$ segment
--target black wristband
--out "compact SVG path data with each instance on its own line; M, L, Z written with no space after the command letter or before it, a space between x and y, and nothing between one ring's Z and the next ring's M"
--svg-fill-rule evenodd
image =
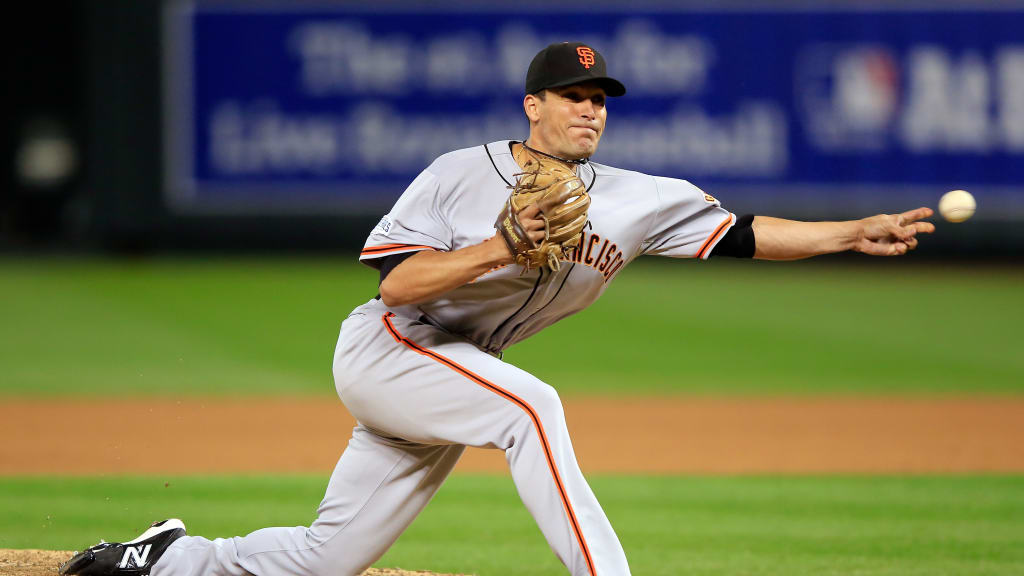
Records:
M756 250L756 241L752 225L754 215L749 214L739 217L734 226L728 230L711 252L710 256L728 256L740 258L752 258Z

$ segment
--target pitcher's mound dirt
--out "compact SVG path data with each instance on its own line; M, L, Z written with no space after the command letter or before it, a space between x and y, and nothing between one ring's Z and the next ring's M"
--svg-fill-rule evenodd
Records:
M62 551L34 550L0 550L0 576L51 576L57 574L57 567L71 556L74 552ZM370 569L362 576L455 576L422 571L408 571L396 569Z

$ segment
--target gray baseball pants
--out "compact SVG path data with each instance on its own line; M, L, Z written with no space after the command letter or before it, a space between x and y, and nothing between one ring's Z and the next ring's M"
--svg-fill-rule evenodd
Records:
M330 480L316 520L310 527L263 528L244 537L210 540L200 537L183 537L171 545L152 570L153 576L209 576L254 574L258 576L357 575L381 557L433 497L467 446L504 449L518 493L551 547L572 575L620 576L630 574L626 558L615 533L577 465L559 397L554 389L526 372L485 353L466 340L421 322L393 315L381 302L373 300L359 307L343 322L334 360L334 373L338 395L359 423Z

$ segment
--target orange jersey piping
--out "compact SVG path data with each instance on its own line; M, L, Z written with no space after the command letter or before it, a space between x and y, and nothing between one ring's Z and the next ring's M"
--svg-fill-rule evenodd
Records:
M390 311L383 315L382 320L387 330L396 341L418 353L433 359L445 365L485 388L502 396L516 404L529 415L540 438L543 450L551 473L573 531L582 551L591 575L596 574L591 555L557 469L549 443L538 415L529 404L517 396L483 378L448 358L421 346L400 334L389 320L396 315Z
M727 217L715 230L708 238L697 252L696 257L699 258L705 258L706 254L717 242L720 238L728 229L732 225L734 216L730 213Z
M366 248L361 251L360 257L370 256L374 256L391 253L404 251L423 250L436 250L436 248L430 246L422 245L390 244L386 245L376 246Z

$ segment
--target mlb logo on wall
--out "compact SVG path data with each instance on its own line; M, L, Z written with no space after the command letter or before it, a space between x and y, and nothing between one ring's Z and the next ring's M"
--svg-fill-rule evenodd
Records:
M795 69L796 101L809 141L818 149L835 152L876 151L885 148L899 107L900 97L900 69L895 58L889 49L874 45L842 45L816 44L807 47L798 57Z

